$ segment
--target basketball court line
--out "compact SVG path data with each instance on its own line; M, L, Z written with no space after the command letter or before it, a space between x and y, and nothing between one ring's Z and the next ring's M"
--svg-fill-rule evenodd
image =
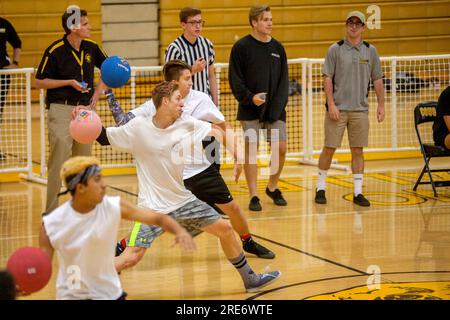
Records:
M254 234L251 235L254 236L254 237L271 243L291 250L311 257L337 266L340 267L347 269L351 271L359 273L363 275L369 276L370 274L366 272L340 263L320 256L311 253L288 245L277 241L273 240Z

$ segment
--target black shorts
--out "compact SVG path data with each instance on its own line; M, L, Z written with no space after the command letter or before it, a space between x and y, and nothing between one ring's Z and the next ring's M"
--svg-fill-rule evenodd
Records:
M448 132L447 134L443 134L437 135L434 136L434 141L436 146L440 146L447 150L450 150L450 149L447 148L445 144L445 140L447 136Z
M184 184L186 188L192 192L197 198L205 202L210 205L217 204L225 204L231 202L233 198L225 182L220 174L217 170L214 165L212 165L202 172L197 174L190 178L184 180Z

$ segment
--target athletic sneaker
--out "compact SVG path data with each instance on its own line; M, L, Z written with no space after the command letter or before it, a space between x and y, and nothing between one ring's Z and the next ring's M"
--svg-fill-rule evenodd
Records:
M116 246L115 255L116 257L121 255L125 249L126 247L126 241L125 239L121 239L121 240L117 242Z
M268 186L265 191L268 196L273 199L274 203L279 206L286 206L287 204L286 200L283 197L281 192L278 188L273 191L273 192L269 190Z
M251 198L249 205L249 210L254 211L261 211L262 209L260 202L260 199L256 196L255 196Z
M260 258L265 259L273 259L275 258L275 254L271 251L263 246L254 241L251 237L248 241L243 241L243 248L245 252L249 253L254 254Z
M251 293L257 292L262 288L268 285L277 279L281 276L281 272L279 271L273 271L268 273L260 274L253 274L255 275L255 279L253 280L251 284L247 284L246 287L246 292Z
M321 204L326 204L327 202L327 200L325 196L325 190L316 190L315 201L316 203Z
M353 202L356 204L361 206L368 207L370 206L370 202L361 194L359 194L355 197L354 195Z

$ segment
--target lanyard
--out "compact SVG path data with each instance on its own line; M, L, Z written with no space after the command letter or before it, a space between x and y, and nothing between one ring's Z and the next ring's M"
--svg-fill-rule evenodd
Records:
M84 81L83 76L83 68L84 54L84 50L81 51L81 61L78 57L74 51L73 50L71 51L75 59L80 66L81 70L81 81Z

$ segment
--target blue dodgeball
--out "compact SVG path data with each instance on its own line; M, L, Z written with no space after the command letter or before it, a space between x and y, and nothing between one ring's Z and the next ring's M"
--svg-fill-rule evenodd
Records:
M117 56L111 56L104 60L101 66L101 77L104 83L109 87L114 88L118 88L126 84L130 78L131 72L131 68L128 62L123 57Z

